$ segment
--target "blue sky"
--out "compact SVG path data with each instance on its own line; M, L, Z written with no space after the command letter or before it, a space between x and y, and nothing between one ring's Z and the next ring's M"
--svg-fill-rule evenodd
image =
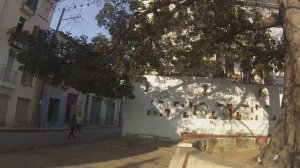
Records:
M105 36L109 37L109 33L103 28L100 28L97 24L95 17L98 13L101 8L101 4L94 3L94 0L61 0L58 4L55 10L55 11L50 27L54 29L56 29L62 10L65 6L66 10L64 14L63 19L65 19L78 16L80 15L82 17L74 19L62 20L59 30L65 32L70 32L74 36L78 36L85 35L89 37L90 38L97 36L98 33L104 34ZM76 6L76 8L73 7Z

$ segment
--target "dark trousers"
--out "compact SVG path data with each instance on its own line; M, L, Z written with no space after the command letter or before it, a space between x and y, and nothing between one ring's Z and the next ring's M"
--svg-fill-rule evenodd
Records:
M75 137L74 131L75 127L75 126L71 126L71 132L69 134L68 138L71 138L71 135L74 139Z
M77 124L76 127L75 132L77 133L81 133L81 124Z

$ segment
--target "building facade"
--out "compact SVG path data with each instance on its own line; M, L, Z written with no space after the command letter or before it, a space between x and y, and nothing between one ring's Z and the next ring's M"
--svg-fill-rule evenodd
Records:
M121 125L121 121L123 106L123 100L119 99L113 100L102 97L97 96L93 94L84 94L74 89L70 88L66 90L60 88L56 86L49 85L45 85L40 107L40 127L62 127L68 125L71 117L74 113L77 117L77 119L81 118L81 124L85 126L116 126L116 127Z
M56 0L1 0L0 3L0 126L30 126L37 119L34 113L35 102L37 102L36 97L37 92L36 88L37 84L37 79L31 76L29 73L18 71L19 63L17 62L15 57L9 54L9 49L18 50L23 47L11 39L7 33L9 29L13 29L13 31L19 32L23 30L27 30L33 33L41 30L45 30L49 28L54 11Z

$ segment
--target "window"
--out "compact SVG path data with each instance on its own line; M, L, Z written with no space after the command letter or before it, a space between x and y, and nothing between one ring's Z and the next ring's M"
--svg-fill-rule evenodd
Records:
M2 127L5 123L7 110L8 105L9 97L8 95L2 94L0 92L0 124Z
M29 7L32 11L36 11L38 3L38 0L27 0L25 3L25 5Z
M28 120L27 120L29 108L30 99L18 97L16 108L16 114L15 119L16 123L20 126L24 126L28 124Z
M32 85L33 80L33 76L28 72L26 72L24 71L22 75L21 82L22 85L25 86L31 87Z
M22 31L26 20L22 17L20 17L16 28L16 33L18 33Z
M3 80L7 82L9 82L15 84L16 82L16 71L12 70L13 65L14 63L15 57L10 55L9 54L6 66L6 68L4 68L2 73L4 73L4 77Z

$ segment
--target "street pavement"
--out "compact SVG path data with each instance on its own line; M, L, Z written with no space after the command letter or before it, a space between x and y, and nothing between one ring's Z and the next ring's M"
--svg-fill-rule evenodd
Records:
M0 130L0 153L7 152L11 152L23 150L30 149L45 147L62 145L78 143L90 142L95 141L102 140L115 137L119 137L121 134L121 127L109 128L104 128L98 127L100 128L82 128L82 132L80 134L76 134L76 138L68 139L68 135L70 131L67 129L52 129L46 130L48 129L42 130L37 129L29 130Z
M176 143L172 142L154 140L140 139L136 138L130 139L123 137L119 138L111 138L104 140L86 143L77 143L68 145L54 146L43 148L13 152L0 153L0 168L167 168L173 154L174 144L176 147Z

